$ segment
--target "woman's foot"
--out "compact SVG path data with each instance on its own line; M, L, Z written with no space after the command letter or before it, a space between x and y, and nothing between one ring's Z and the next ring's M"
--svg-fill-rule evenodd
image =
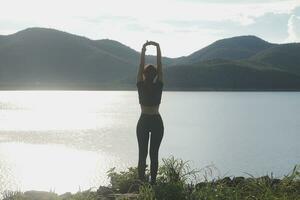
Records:
M156 180L151 180L150 183L152 186L155 185L156 185Z

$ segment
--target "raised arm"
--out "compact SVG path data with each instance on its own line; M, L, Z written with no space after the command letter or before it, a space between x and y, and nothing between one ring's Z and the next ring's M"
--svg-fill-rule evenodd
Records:
M142 81L143 79L143 71L145 64L145 54L146 50L147 42L143 45L141 53L140 63L137 76L137 82Z
M162 62L162 61L160 45L158 43L151 41L147 41L143 46L142 48L140 61L140 65L138 71L137 78L137 82L142 81L143 79L143 72L145 64L145 54L147 45L152 45L156 46L157 50L157 72L158 80L162 82L163 82Z
M159 81L163 82L163 78L162 65L162 60L161 51L159 43L152 41L148 42L149 45L153 45L156 46L157 50L157 72L158 74L157 73L158 79Z
M157 64L158 80L162 82L163 82L163 78L162 65L161 52L160 45L157 43L156 42L157 46L156 44L157 50Z

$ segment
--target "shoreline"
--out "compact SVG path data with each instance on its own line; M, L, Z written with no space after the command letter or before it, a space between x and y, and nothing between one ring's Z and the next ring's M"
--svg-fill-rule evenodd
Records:
M94 189L80 190L75 193L66 192L59 195L53 191L41 191L37 190L19 191L7 191L2 194L2 200L75 200L138 200L192 200L200 200L204 199L217 200L223 199L230 200L234 199L239 200L248 200L251 195L251 199L280 199L291 200L300 199L300 165L296 165L290 173L281 178L274 178L272 174L258 177L257 178L248 173L249 177L241 176L226 176L208 180L211 168L205 167L200 170L191 169L188 162L172 157L163 160L163 164L160 165L156 185L151 185L147 182L142 182L137 179L137 168L131 167L124 171L116 172L114 167L106 173L110 180L110 184L106 186L100 186ZM146 168L146 180L149 180L149 170ZM203 177L199 178L199 172L203 172Z
M300 89L165 89L162 91L167 92L300 92ZM128 91L137 91L134 87L134 89L111 89L109 88L105 89L101 89L81 88L1 88L0 86L0 92L3 91L121 91L119 92Z
M30 190L26 191L7 191L2 194L2 200L18 199L19 200L35 200L39 199L46 200L67 200L80 199L84 200L87 199L92 200L97 200L101 199L106 200L131 200L129 199L136 200L140 199L141 188L133 188L132 191L116 193L111 186L100 186L95 190L91 190L91 188L83 191L79 190L75 193L67 192L60 194L55 193L55 191ZM260 184L264 184L268 185L272 188L280 187L278 185L282 185L285 180L283 179L274 178L269 176L253 177L247 177L239 176L237 177L224 177L224 178L207 182L200 182L195 184L194 187L198 189L202 189L206 187L225 187L234 188L238 189L241 185L246 185L252 183L256 183L258 187ZM296 188L300 188L300 180L293 182L296 184ZM146 198L141 198L144 200L149 200ZM296 197L300 198L300 194ZM216 200L219 198L215 198Z

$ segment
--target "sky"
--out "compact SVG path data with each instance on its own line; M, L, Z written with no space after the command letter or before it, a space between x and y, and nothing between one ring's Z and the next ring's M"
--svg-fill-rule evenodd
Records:
M206 46L219 39L243 35L255 35L270 42L277 43L300 42L300 0L202 0L112 0L28 0L24 1L18 0L0 0L0 35L8 35L30 27L39 27L52 28L87 37L91 39L111 39L116 40L138 51L146 40L153 40L159 42L164 56L173 57L186 56ZM147 52L151 54L155 54L154 47Z

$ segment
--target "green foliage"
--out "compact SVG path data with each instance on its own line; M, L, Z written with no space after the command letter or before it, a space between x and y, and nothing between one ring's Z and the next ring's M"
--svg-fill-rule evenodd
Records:
M267 176L256 178L250 175L250 178L236 177L231 178L227 177L210 181L208 179L212 174L213 169L210 167L199 170L191 169L189 163L179 159L175 159L173 156L167 159L163 159L163 163L159 168L157 180L157 185L152 186L147 183L141 184L139 188L139 193L138 200L155 200L153 199L161 200L247 200L251 199L264 200L266 199L275 200L283 199L288 200L300 199L300 183L299 179L300 175L300 167L296 165L291 173L280 180L273 177ZM194 182L199 179L200 172L204 172L204 181L200 182ZM127 177L126 180L128 179L128 173L121 172Z
M300 199L300 186L299 177L300 169L298 164L293 170L290 174L286 176L282 180L274 178L273 176L266 176L255 178L250 175L250 178L245 179L245 177L238 182L234 183L234 179L224 181L220 180L215 182L209 182L203 183L201 187L195 187L192 193L192 199L202 200L206 199L223 200L246 200L250 199L261 200L277 200L281 199L288 200L293 200Z
M19 191L9 191L7 190L3 192L2 195L2 200L25 200L25 198L23 198L23 193Z
M167 159L162 159L163 163L164 164L159 167L158 174L158 181L162 183L177 183L179 182L184 183L190 179L192 178L196 180L198 171L191 169L190 165L189 165L188 161L184 161L180 159L175 159L173 156Z
M146 184L141 185L139 189L139 193L138 200L155 200L155 192L152 186L146 183Z
M2 200L59 200L59 198L57 194L53 192L37 191L29 191L25 192L15 191L6 191L2 193Z
M130 167L127 171L116 172L114 167L107 172L109 179L110 177L110 182L112 190L119 193L125 193L129 192L136 191L138 190L138 186L142 183L138 180L138 173L137 168Z
M187 195L188 195L188 191L186 187L186 185L181 182L170 182L168 183L161 183L157 185L153 186L154 192L155 190L155 195L156 199L173 200L182 200L186 199Z
M96 200L98 196L96 192L92 192L91 190L85 190L87 191L78 192L69 196L62 197L58 200Z
M188 162L172 157L164 159L159 169L157 180L157 184L153 186L146 182L141 182L137 180L137 168L130 168L126 171L116 172L114 167L108 171L108 175L112 181L110 187L100 186L96 192L89 190L78 192L74 194L68 193L59 196L52 192L46 193L36 192L32 193L28 192L17 192L7 191L2 194L2 200L103 200L111 199L122 200L296 200L300 199L300 165L296 165L290 173L281 179L274 178L273 174L256 178L249 174L249 178L241 177L227 177L216 179L209 181L207 177L212 175L212 168L210 167L199 170L191 169ZM199 174L204 171L204 181L199 181ZM119 194L128 192L131 194ZM146 175L149 176L148 170Z

